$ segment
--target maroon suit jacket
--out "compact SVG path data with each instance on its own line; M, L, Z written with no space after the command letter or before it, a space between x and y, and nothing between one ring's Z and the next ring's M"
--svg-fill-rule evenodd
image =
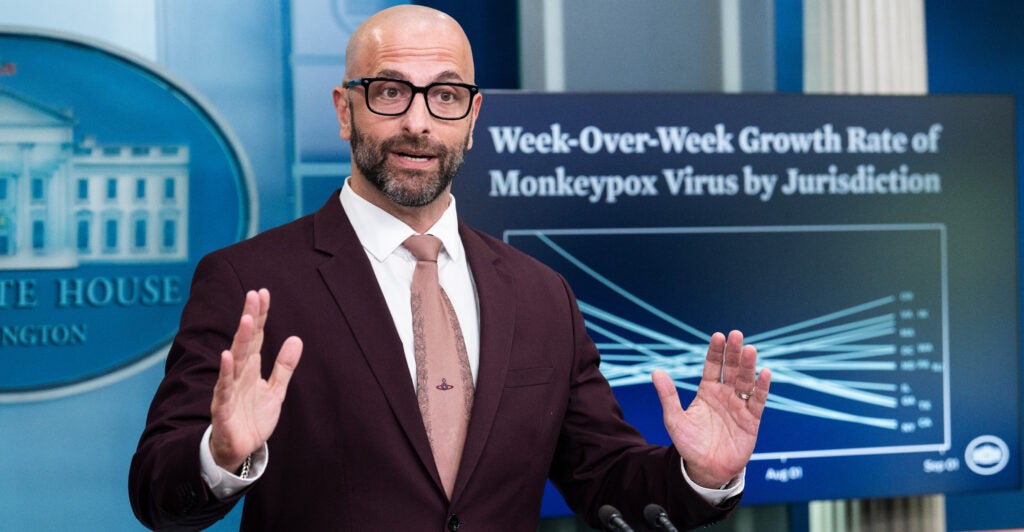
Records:
M243 528L249 530L439 530L536 530L546 477L553 479L572 509L592 525L598 526L597 508L611 503L639 528L643 506L653 501L665 507L678 527L687 527L723 518L738 502L732 499L722 508L709 506L683 481L675 449L648 445L626 421L598 367L600 361L569 288L558 274L522 253L461 223L460 232L479 297L481 329L480 361L476 395L457 481L450 502L444 494L433 460L400 341L371 266L335 194L318 212L208 255L199 262L181 322L166 363L166 375L155 396L129 474L131 505L141 522L152 528L200 528L221 519L244 494ZM223 502L213 497L200 475L198 448L207 425L220 352L231 344L247 289L269 288L272 304L265 330L263 367L267 376L282 341L292 334L303 338L304 353L291 382L277 428L269 440L269 464L263 476L246 492Z

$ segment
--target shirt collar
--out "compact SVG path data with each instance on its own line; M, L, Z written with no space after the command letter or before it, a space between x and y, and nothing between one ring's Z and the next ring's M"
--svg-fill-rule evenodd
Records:
M375 260L383 261L402 245L405 239L417 233L405 223L361 197L354 192L346 179L340 195L340 200L346 214L350 221L361 244ZM452 195L451 202L440 218L425 234L430 234L439 238L443 245L442 251L446 252L453 261L459 261L463 255L463 247L458 231L458 220L455 199Z

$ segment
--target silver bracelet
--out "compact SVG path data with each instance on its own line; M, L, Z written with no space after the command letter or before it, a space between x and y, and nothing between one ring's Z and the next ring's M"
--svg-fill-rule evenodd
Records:
M252 461L252 456L251 454L247 456L242 465L238 477L242 479L247 479L249 474Z

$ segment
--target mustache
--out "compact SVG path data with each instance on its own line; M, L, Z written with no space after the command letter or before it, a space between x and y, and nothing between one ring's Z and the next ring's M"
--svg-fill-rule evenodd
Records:
M443 155L448 151L442 142L433 141L424 137L409 135L401 135L387 139L380 143L381 151L388 152L392 151L410 153L428 153L434 155Z

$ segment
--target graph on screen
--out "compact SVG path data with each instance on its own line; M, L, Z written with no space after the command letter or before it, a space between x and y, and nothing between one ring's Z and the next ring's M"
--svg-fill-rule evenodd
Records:
M748 343L758 347L759 365L773 370L772 390L767 406L772 416L788 418L763 427L753 460L826 457L948 450L950 446L949 381L947 322L946 233L942 224L866 225L507 230L505 240L557 269L573 287L589 333L603 355L601 369L629 414L632 388L649 387L651 371L658 368L668 371L683 395L694 393L700 380L707 342L714 331L741 327Z

